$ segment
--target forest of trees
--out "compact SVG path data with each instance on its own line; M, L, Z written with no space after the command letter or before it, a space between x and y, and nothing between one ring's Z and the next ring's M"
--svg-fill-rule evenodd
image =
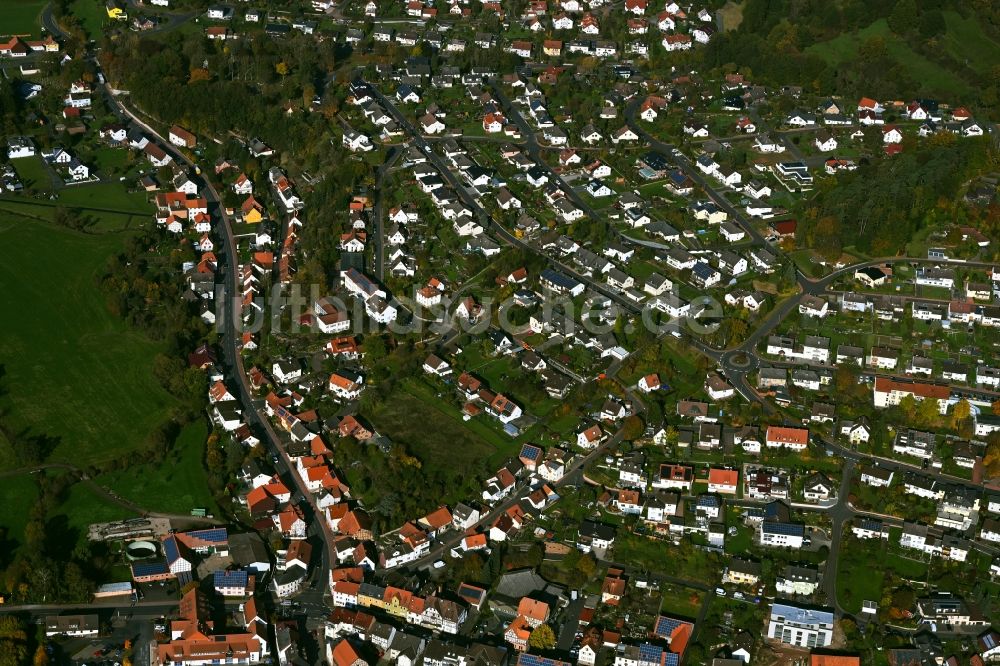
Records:
M842 244L853 244L861 251L875 256L896 255L927 224L954 218L956 194L964 183L977 175L996 168L998 156L990 139L956 139L950 135L941 135L926 141L907 143L905 150L892 159L862 163L855 172L842 175L819 190L803 220L800 231L810 247L829 257L839 256Z
M903 65L889 54L885 38L874 37L862 44L854 58L838 67L829 66L821 57L806 52L807 46L866 28L878 19L885 19L891 31L921 55L943 66L969 85L978 99L961 100L964 104L976 107L977 113L994 114L1000 100L1000 66L984 75L968 63L955 60L940 45L946 34L947 26L942 12L949 9L976 20L987 35L996 39L1000 33L1000 6L987 0L952 0L941 3L925 3L918 0L889 0L877 3L854 0L831 2L820 0L747 0L743 5L742 22L737 30L719 33L704 50L702 64L708 67L730 67L752 72L754 81L774 85L800 85L810 92L858 97L864 94L878 99L942 95L947 91L928 89L929 82L914 80Z

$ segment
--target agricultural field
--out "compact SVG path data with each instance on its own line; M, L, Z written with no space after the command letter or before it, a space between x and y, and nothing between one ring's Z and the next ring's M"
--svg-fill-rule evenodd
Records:
M69 206L47 200L43 200L8 198L0 198L0 213L5 213L18 217L46 223L53 223L58 208L72 208L79 211L82 219L87 222L86 229L87 233L110 232L116 232L123 231L148 221L148 215L142 215L101 211L97 211Z
M57 203L64 206L72 206L97 210L110 210L135 214L148 215L154 213L154 207L148 200L149 195L144 192L128 192L121 183L102 183L79 187L70 187L60 190L58 194Z
M9 314L0 344L0 355L4 360L8 393L3 400L10 413L9 429L47 437L53 446L48 460L83 465L96 465L145 446L145 439L166 417L175 401L151 375L152 361L163 347L132 330L107 310L95 279L109 257L121 248L122 234L83 234L8 212L0 201L0 280L6 287L0 297L0 307ZM0 452L0 465L11 467L9 445Z

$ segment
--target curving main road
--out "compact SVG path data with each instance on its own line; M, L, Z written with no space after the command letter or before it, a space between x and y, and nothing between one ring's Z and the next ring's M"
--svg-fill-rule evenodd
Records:
M261 440L270 452L278 474L289 487L295 489L304 502L304 511L309 527L309 535L323 541L325 547L320 549L319 561L313 569L313 581L320 581L320 585L299 596L313 603L320 603L323 598L325 583L329 578L330 561L329 556L333 551L333 535L323 513L316 504L315 498L297 472L271 422L259 407L248 378L241 353L242 330L239 306L241 292L238 273L239 257L230 221L221 202L221 198L205 170L201 170L204 183L202 193L221 221L214 226L214 233L222 242L221 251L216 253L220 261L218 273L224 277L221 296L224 302L220 343L223 355L222 360L227 386L236 386L236 393L243 410L242 414L247 423L264 436ZM107 83L102 86L102 91L111 109L123 120L131 121L157 140L161 147L180 163L194 170L197 165L115 97Z

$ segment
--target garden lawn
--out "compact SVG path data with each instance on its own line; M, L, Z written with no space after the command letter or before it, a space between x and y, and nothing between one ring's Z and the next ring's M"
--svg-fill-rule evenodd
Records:
M95 279L108 257L121 249L122 235L80 234L0 210L0 285L0 309L6 313L4 333L0 338L0 358L5 366L8 395L2 399L10 414L10 428L56 439L50 460L85 466L104 462L143 447L147 434L164 421L175 402L151 374L152 361L163 346L130 329L108 311ZM0 463L10 467L9 447L0 452Z
M129 164L129 159L130 155L128 151L122 148L104 147L94 151L92 159L95 168L103 174L108 174L115 170L121 170L126 168Z
M206 423L200 420L186 426L179 435L172 449L162 463L143 465L102 475L96 479L97 483L112 490L119 496L136 504L149 511L179 514L187 514L194 508L208 508L210 513L215 511L215 503L208 489L208 482L203 462L208 430Z
M704 593L694 589L667 583L663 583L660 591L662 599L660 613L675 617L681 617L693 619L697 617L704 599Z

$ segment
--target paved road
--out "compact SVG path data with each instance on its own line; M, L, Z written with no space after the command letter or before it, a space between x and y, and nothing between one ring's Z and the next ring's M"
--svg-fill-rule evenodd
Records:
M855 461L849 458L842 469L842 478L838 493L837 503L827 512L831 519L832 524L830 534L831 541L823 578L824 590L830 603L839 611L844 612L838 603L836 586L839 557L845 523L855 516L848 502L849 492L854 471Z
M52 4L50 1L42 11L40 18L42 27L51 35L58 39L66 39L68 35L58 24L55 19L52 12Z

